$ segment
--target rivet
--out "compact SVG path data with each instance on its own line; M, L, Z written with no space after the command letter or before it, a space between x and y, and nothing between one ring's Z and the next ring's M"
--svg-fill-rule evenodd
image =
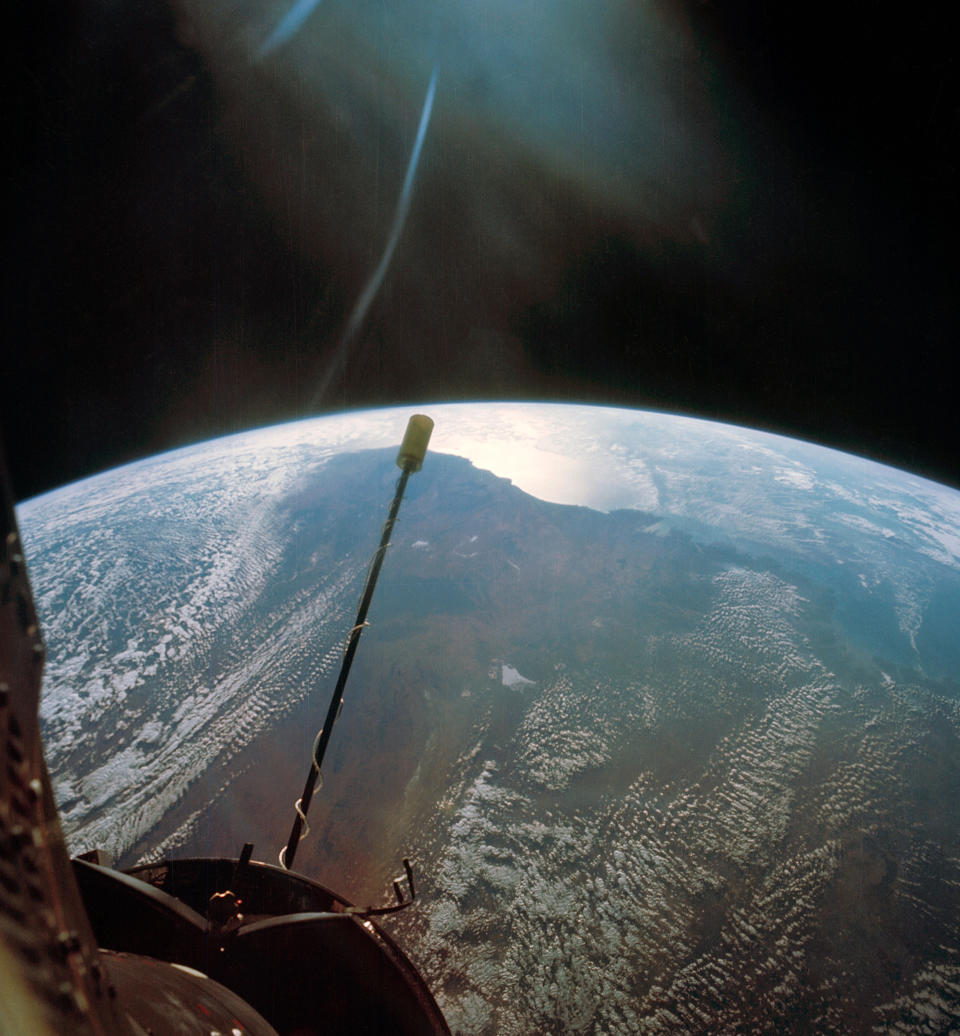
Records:
M76 1006L74 998L74 992L72 984L65 982L59 985L58 990L58 994L61 1006L67 1009L74 1009Z

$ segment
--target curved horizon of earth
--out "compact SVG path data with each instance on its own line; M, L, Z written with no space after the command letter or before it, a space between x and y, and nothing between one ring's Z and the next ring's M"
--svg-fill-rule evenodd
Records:
M358 902L379 902L403 855L414 857L420 902L391 923L457 1032L948 1032L960 1015L960 493L899 470L769 433L664 414L569 405L484 403L424 406L437 425L423 471L411 479L346 697L296 866ZM213 440L101 474L20 504L18 514L48 653L41 712L47 761L71 850L106 849L124 866L163 855L236 855L245 840L272 862L285 837L396 476L395 455L411 407L318 418Z

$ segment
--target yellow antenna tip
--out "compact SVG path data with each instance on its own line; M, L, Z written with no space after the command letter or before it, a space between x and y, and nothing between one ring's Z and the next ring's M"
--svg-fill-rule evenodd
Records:
M433 419L420 413L411 417L408 423L396 462L399 468L415 473L421 469L434 425Z

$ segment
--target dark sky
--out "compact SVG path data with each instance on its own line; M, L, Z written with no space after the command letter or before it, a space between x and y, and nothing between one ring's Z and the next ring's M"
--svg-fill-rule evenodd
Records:
M620 0L339 2L323 0L288 41L266 45L289 6L276 0L167 4L40 0L8 40L9 219L5 263L0 423L15 491L20 498L147 453L247 427L363 405L484 398L572 400L648 407L740 422L852 450L958 485L955 373L958 110L954 50L940 9L827 4L630 3ZM384 252L433 69L438 83L404 225L382 285L355 333L345 334L352 309Z

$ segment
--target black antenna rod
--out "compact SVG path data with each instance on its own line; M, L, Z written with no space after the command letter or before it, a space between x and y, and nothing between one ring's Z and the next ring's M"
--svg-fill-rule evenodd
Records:
M354 624L349 633L340 671L323 726L314 744L313 757L302 795L295 805L296 814L288 841L278 857L281 865L288 869L292 867L295 855L306 821L306 817L333 728L343 703L343 692L366 619L367 614L409 477L421 469L434 424L426 415L414 415L409 421L396 462L401 472L383 529L380 544L373 558L365 583Z

